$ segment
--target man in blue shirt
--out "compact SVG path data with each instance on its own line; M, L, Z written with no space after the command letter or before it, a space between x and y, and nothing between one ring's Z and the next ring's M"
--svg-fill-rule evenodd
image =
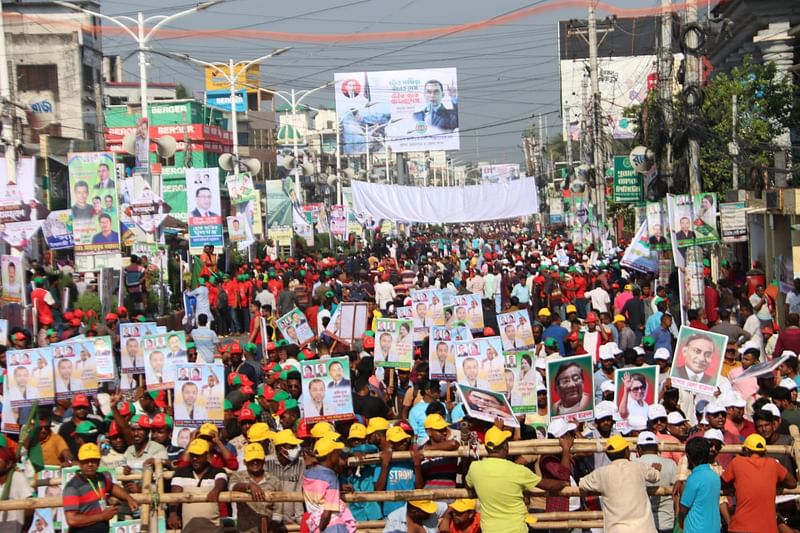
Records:
M99 218L101 231L93 236L92 244L119 244L119 236L117 232L113 231L112 226L112 218L106 213L100 213Z
M569 333L569 331L560 325L560 317L557 315L551 316L549 309L544 308L539 311L539 318L544 323L550 323L544 330L542 336L544 340L552 338L556 341L558 348L560 354L565 354L564 345L564 340Z
M422 400L413 406L410 410L408 416L409 423L416 437L416 444L421 445L427 438L427 433L425 429L425 421L427 414L427 407L433 402L439 402L441 395L440 380L422 381L418 386L418 390L422 396Z
M667 304L666 300L662 299L658 299L656 306L656 311L647 319L645 327L645 335L651 335L653 331L654 331L660 327L661 319L663 315L667 308Z
M710 454L710 442L704 438L695 438L688 441L686 445L686 453L692 473L687 480L680 501L679 521L684 533L700 533L720 530L719 495L721 487L720 477L711 468L709 464Z
M412 451L413 462L406 460L392 461L392 452L403 451L409 451L412 439L400 426L389 427L386 433L386 439L391 445L391 450L384 450L380 451L381 466L375 472L375 491L411 490L424 488L424 478L421 465L423 455L417 450ZM383 505L383 517L388 516L391 512L404 506L404 501L385 501Z
M522 280L518 279L511 292L511 297L516 297L519 303L520 304L526 306L530 303L530 294L527 288Z
M664 348L672 352L673 348L672 344L673 338L671 330L672 320L672 316L666 313L661 315L660 327L650 333L655 342L654 347L656 351L660 348Z

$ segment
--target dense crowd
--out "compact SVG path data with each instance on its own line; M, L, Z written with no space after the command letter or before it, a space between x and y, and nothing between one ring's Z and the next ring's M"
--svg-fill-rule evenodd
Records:
M385 520L385 531L525 533L540 512L602 511L607 532L785 532L800 529L800 515L794 498L775 499L778 488L794 488L797 465L790 454L772 453L767 446L793 444L788 428L800 424L797 396L800 343L800 279L786 296L785 321L779 324L776 301L756 269L747 271L737 262L722 261L716 281L707 262L703 309L681 309L677 271L661 277L628 269L621 264L622 248L598 252L578 249L562 235L532 236L522 226L468 226L438 237L376 238L361 251L281 259L270 242L264 256L225 273L212 247L199 256L200 268L185 290L194 310L184 318L188 363L224 363L224 421L202 425L177 439L172 398L163 390L148 390L142 379L131 391L104 382L95 395L78 394L39 408L39 439L45 465L80 468L63 489L64 526L75 532L108 532L109 521L138 518L140 510L132 496L142 491L141 481L114 482L114 475L130 474L159 459L173 472L168 491L205 494L206 502L169 505L166 526L201 532L221 531L234 522L239 531L285 531L286 526L302 524L302 531L349 532L361 521ZM374 318L391 318L410 305L414 291L436 288L456 295L479 295L484 327L471 333L477 339L501 336L500 313L525 311L534 339L521 360L536 387L536 411L515 414L516 424L470 417L453 382L431 378L428 337L417 343L410 368L376 366ZM145 269L134 256L123 280L130 304L103 315L78 309L62 312L60 295L43 266L31 264L29 297L37 312L39 329L11 328L0 361L5 370L8 352L66 341L77 336L111 336L116 364L121 365L120 326L144 322ZM304 418L301 361L349 359L353 416L310 424ZM672 386L681 327L725 335L728 341L712 391L705 393ZM578 391L578 400L589 404L590 417L553 416L547 389L561 385L547 382L546 363L577 355L591 355L591 386ZM456 499L344 503L347 492L472 488L474 499ZM8 499L32 497L29 469L15 469L22 447L10 433L0 449L0 482L9 486ZM327 329L340 304L366 301L369 319L365 335L346 343ZM316 335L300 346L281 336L276 321L298 307ZM642 399L647 382L630 371L622 385L614 382L618 370L657 366L657 382L649 403ZM37 524L33 511L7 511L0 530L16 532ZM515 441L556 439L558 453L515 453ZM272 491L303 492L304 502L280 502L264 496ZM219 493L228 490L250 493L251 502L219 503ZM575 450L575 439L603 440L593 451ZM554 490L575 488L565 496L533 494L534 489ZM670 487L669 492L649 497L650 487ZM724 444L742 448L738 454L720 453ZM461 457L435 453L468 449ZM681 356L689 374L691 354ZM677 443L684 447L661 450L662 445Z

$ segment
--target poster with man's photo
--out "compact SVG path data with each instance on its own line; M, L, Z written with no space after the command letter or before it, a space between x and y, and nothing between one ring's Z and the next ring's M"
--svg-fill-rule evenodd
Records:
M455 358L451 342L452 338L451 331L445 326L433 326L429 338L429 375L431 379L454 381L457 377Z
M42 405L51 402L55 397L53 357L51 347L22 350L10 350L6 352L7 379L4 383L4 404L8 403L12 407L16 408L29 406L37 399Z
M497 418L501 419L505 427L519 427L519 423L514 414L511 406L503 393L491 390L467 386L462 383L457 383L458 394L468 416L491 423L496 422Z
M658 382L659 368L655 365L630 368L616 369L614 378L615 392L614 400L621 418L626 421L630 416L640 416L647 419L649 406L658 403Z
M498 325L503 344L504 351L511 351L531 349L535 344L529 317L527 310L521 310L497 315Z
M250 173L239 173L238 175L230 174L227 176L225 182L230 198L232 204L238 204L255 200L256 196L253 180Z
M310 424L325 420L332 421L353 419L354 415L351 390L349 358L345 357L338 357L325 360L310 360L300 362L300 370L302 378L302 385L301 406L304 418Z
M451 346L455 355L457 382L472 387L494 390L498 392L506 392L507 388L506 381L504 374L505 366L502 347L502 341L500 337L487 337L466 341L452 342Z
M144 336L150 336L158 334L156 322L146 322L144 323L128 323L119 325L120 339L121 367L121 374L141 374L145 372L144 361L144 354L142 342Z
M176 377L176 367L178 363L187 363L185 333L181 331L155 335L145 336L141 340L144 362L146 387L148 391L155 390L165 390L174 388Z
M679 248L715 243L719 241L719 235L716 222L718 205L715 193L704 193L697 195L667 195L668 212L672 231Z
M374 361L376 366L385 367L410 369L413 362L414 340L412 329L412 321L386 318L379 318L376 322Z
M224 242L222 222L222 211L220 197L219 168L186 168L186 187L190 250L192 255L198 255L202 253L203 247L209 245L217 247L224 247Z
M506 395L515 414L532 413L537 412L537 385L542 381L540 375L536 370L533 363L535 356L530 352L517 351L513 352L504 352L505 364L504 376L506 381Z
M24 281L23 256L4 255L0 257L0 265L2 277L2 295L4 303L22 303L24 296Z
M176 379L174 387L174 419L176 425L192 427L198 427L205 423L221 424L223 422L225 393L224 386L224 364L207 364L179 363L175 365Z
M116 190L114 156L112 152L83 152L68 154L69 180L69 187L73 225L74 250L76 255L88 255L119 252L120 247L118 201Z
M647 228L648 239L649 245L651 250L668 250L670 247L670 219L666 202L667 201L663 200L659 202L649 202L646 206Z
M75 393L96 394L98 387L94 340L88 339L79 341L71 341L60 343L52 347L53 363L55 370L55 391L57 399L70 399Z
M428 336L431 326L445 326L443 298L440 290L436 289L426 289L424 290L412 290L409 295L411 299L411 309L414 331L414 338L415 342L420 343Z
M673 387L701 394L712 395L716 392L728 338L727 335L702 330L685 326L681 326L678 337L672 365L669 376Z
M484 321L481 297L476 294L468 294L464 295L456 295L453 299L454 305L453 313L448 324L450 326L467 326L473 331L482 331L484 327Z
M306 317L302 311L295 307L295 308L280 317L277 322L277 326L283 338L290 343L301 347L304 346L315 338L314 332L309 325Z
M248 229L247 222L244 215L239 215L235 216L227 216L227 225L229 240L232 242L244 242L252 239L252 237L248 238Z
M115 365L111 337L109 336L102 336L100 337L93 337L89 340L93 343L94 351L94 357L96 374L98 382L110 382L115 380Z
M550 421L559 418L564 418L570 421L581 421L593 419L594 400L593 355L579 355L547 361L546 373L548 388L548 401Z

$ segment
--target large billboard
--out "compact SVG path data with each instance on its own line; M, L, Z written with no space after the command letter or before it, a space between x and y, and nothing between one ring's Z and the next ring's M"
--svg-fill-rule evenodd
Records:
M393 71L335 73L335 97L342 135L342 151L347 155L365 153L369 142L369 152L384 152L386 143L393 152L400 152L459 149L459 134L457 75L455 68Z
M108 152L69 153L68 160L75 255L90 255L120 252L118 200L116 189L114 169L114 155Z
M245 90L248 92L257 92L261 82L260 65L254 64L249 66L242 77L242 71L245 66L244 64L238 64L234 66L234 72L236 76L235 85L236 90ZM230 69L227 64L221 63L213 67L205 66L205 85L206 91L230 91L230 83L225 75L230 75Z
M481 179L483 183L500 183L520 179L520 164L491 164L489 165L484 165L480 167L481 175Z

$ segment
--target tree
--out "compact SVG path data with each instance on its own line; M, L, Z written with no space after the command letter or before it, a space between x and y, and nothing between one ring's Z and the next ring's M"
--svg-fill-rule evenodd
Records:
M176 86L176 99L185 99L192 98L192 96L187 88L182 84L178 83Z

